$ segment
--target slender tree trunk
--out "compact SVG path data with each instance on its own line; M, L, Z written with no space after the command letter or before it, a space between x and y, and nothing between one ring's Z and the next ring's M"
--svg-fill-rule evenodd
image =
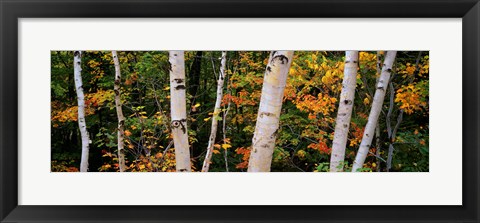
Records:
M377 172L380 172L381 168L381 158L380 160L381 154L381 148L380 131L380 126L377 121L377 124L375 130L376 148L376 167Z
M231 100L229 100L227 106L227 107L224 112L222 122L223 120L222 130L223 136L223 140L224 144L227 140L226 135L226 124L229 111L231 107ZM225 166L226 172L229 172L228 159L228 149L225 149L224 152L224 156ZM227 88L227 93L228 91L228 86ZM231 92L230 93L231 95Z
M389 137L390 139L388 154L387 159L387 172L389 172L392 166L392 162L394 149L393 144L395 141L396 134L398 129L399 128L403 118L403 110L400 110L399 113L397 120L396 126L394 128Z
M217 89L215 106L212 119L211 130L205 159L203 164L202 171L203 172L208 172L210 164L216 137L218 124L219 115L221 111L221 102L223 95L223 88L225 75L226 61L226 51L222 51L221 64L220 71L217 84Z
M352 112L355 93L357 69L358 69L358 51L346 51L343 84L342 82L342 88L337 116L331 156L330 165L330 172L343 172L344 160L345 156L345 152L351 117Z
M184 51L169 51L169 62L171 66L170 73L170 83L171 105L171 125L174 142L176 161L176 170L179 172L191 172L190 156L186 115L186 111L185 74Z
M82 71L81 66L81 51L74 51L74 78L77 95L78 107L78 121L79 129L81 134L82 148L80 168L80 172L87 172L88 170L89 147L90 141L85 118L85 105L83 88L81 72Z
M380 172L381 168L381 161L379 157L381 157L381 140L380 136L381 132L379 122L377 121L376 129L375 130L376 148L376 164L377 172ZM380 56L381 56L380 52L382 51L377 51L377 60L376 67L377 77L376 84L378 81L379 77L381 73L381 61Z
M114 61L115 69L115 80L114 84L115 102L117 114L118 122L117 140L118 146L118 156L119 168L120 172L124 172L126 168L125 165L125 158L123 150L124 150L124 129L125 119L123 115L121 97L121 90L120 86L121 82L121 72L119 60L116 51L112 51L112 56Z
M293 59L294 51L272 51L266 69L263 84L261 97L254 135L252 142L252 150L250 156L248 168L248 172L269 172L271 167L272 157L274 150L276 137L279 125L279 121L286 82L291 63Z
M395 51L387 51L383 66L382 67L382 72L378 82L373 101L367 124L363 135L361 144L352 167L352 172L356 172L358 169L362 168L372 142L376 125L383 106L383 102L385 97L386 87L387 89L392 70L392 66L397 52Z
M386 118L387 132L389 140L389 146L386 164L387 164L387 168L386 169L388 173L391 169L393 156L394 148L393 143L395 142L396 134L397 131L400 126L401 123L403 118L403 111L401 108L399 111L396 124L394 128L392 130L391 117L395 103L394 105L395 90L393 86L392 82L389 83L390 93L390 105Z

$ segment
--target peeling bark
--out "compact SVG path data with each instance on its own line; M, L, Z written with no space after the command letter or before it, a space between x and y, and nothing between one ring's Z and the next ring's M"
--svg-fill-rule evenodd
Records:
M356 172L358 169L362 168L370 148L370 146L373 140L374 132L382 108L387 86L389 82L392 70L392 66L397 52L395 51L387 51L383 66L381 75L378 81L371 109L368 120L362 139L361 143L354 162L352 168L352 172Z
M341 91L337 116L330 163L330 172L343 172L345 153L352 111L353 109L353 102L355 94L356 82L356 78L358 66L358 51L346 51L344 74L342 85L342 91Z
M116 51L112 51L112 55L114 63L115 69L115 80L114 85L115 99L115 103L118 121L117 141L118 147L117 151L119 164L119 168L120 172L124 172L126 168L125 164L124 145L124 128L125 120L122 109L121 94L121 89L120 85L121 81L121 72L120 65Z
M217 93L214 111L213 114L211 127L211 131L207 148L206 156L203 164L202 171L203 172L208 172L214 147L217 132L218 124L218 118L221 111L221 102L223 95L223 88L225 76L226 62L226 56L227 52L226 51L222 51L221 64L220 71L217 83Z
M279 120L287 77L293 57L294 51L272 51L269 60L264 77L261 97L254 136L252 140L252 149L250 156L248 168L248 172L269 172L270 170L275 144L276 135L279 125Z
M174 142L176 162L176 170L179 172L191 172L190 157L186 116L186 95L184 81L185 83L185 74L184 51L169 51L169 63L171 64L170 75L171 112L171 126Z
M81 72L82 71L81 66L81 51L74 51L74 74L75 88L77 93L78 111L78 121L79 129L81 134L82 148L81 156L80 171L83 172L87 172L88 170L89 147L90 141L85 118L85 105L83 88Z

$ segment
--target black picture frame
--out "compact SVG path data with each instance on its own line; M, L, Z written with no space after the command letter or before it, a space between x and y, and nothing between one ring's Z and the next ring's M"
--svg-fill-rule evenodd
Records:
M1 222L479 222L479 166L480 160L478 151L479 103L479 26L480 6L477 0L275 0L129 0L110 1L106 0L0 0L0 34L1 38L0 59L0 216ZM459 206L290 206L26 206L18 205L18 114L18 18L74 18L76 17L94 18L173 17L211 17L215 18L230 17L284 17L293 18L298 17L367 18L462 18L463 62L462 66L463 152L463 205Z

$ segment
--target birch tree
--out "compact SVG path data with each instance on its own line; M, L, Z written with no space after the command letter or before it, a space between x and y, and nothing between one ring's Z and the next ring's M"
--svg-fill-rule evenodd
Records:
M80 167L80 172L87 172L88 170L89 147L90 141L85 118L85 105L83 88L81 72L82 70L81 66L81 62L82 52L80 51L74 51L74 77L75 87L77 95L78 109L78 123L81 136L82 147Z
M344 71L344 76L342 84L342 90L340 95L340 99L337 116L330 163L330 172L342 172L344 164L343 164L345 156L345 151L353 107L353 103L355 94L356 80L358 65L358 51L346 51Z
M250 155L248 167L248 172L269 172L270 170L275 144L276 136L278 129L284 91L288 74L293 58L294 51L271 51L264 77L260 102L257 118L255 131L252 142L252 149Z
M221 103L223 95L223 88L225 75L226 63L226 56L227 52L222 50L221 64L220 71L217 83L216 101L212 119L210 136L209 138L207 150L205 159L202 168L202 172L208 172L210 164L216 137L218 125L219 115L221 111Z
M176 170L179 172L191 172L190 156L186 115L186 101L185 72L184 51L169 51L170 75L171 118L171 126L174 143L176 162Z
M120 172L124 172L126 168L125 165L125 158L123 150L124 150L124 130L125 120L122 109L121 94L121 90L120 86L121 80L121 74L120 65L116 51L112 51L112 55L114 63L115 69L114 94L115 92L115 103L118 121L117 140L118 147L117 152Z
M378 119L381 112L385 95L389 82L392 70L393 63L397 52L395 51L387 51L384 62L382 67L382 71L377 85L371 109L362 139L361 143L353 164L352 173L358 171L358 169L362 168L365 160L368 153L374 136L374 132L377 125Z

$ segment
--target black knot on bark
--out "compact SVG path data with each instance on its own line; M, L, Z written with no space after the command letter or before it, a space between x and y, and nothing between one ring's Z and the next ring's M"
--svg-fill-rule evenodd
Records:
M181 125L180 121L176 120L174 120L173 122L172 120L171 126L174 128L176 128L180 126Z
M186 89L185 85L179 85L175 87L175 90Z
M275 114L268 112L261 112L260 115L260 117L263 117L264 115L267 116L271 116Z
M281 60L279 61L283 64L288 63L289 60L286 56L282 55L276 55L278 56L274 56L271 61L273 64L274 60Z
M172 129L179 128L179 126L184 134L186 133L186 119L182 119L180 120L173 120L171 123L171 124Z
M184 82L184 79L178 78L173 80L175 81L175 82L179 84Z

